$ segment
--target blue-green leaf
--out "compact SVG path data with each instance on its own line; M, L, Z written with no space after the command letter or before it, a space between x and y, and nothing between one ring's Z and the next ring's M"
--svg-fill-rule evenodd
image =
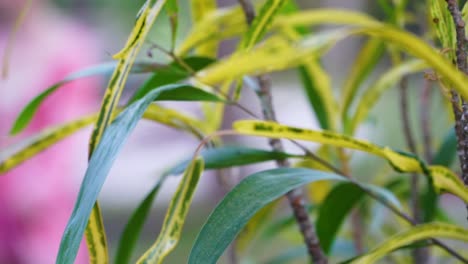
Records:
M343 181L347 179L337 175L320 171L298 168L281 168L259 172L247 177L230 192L226 196L220 203L212 213L200 232L191 251L188 264L210 264L215 263L224 251L254 214L269 203L285 194L289 191L311 182L323 180L334 180Z
M129 136L142 116L144 112L151 102L163 98L167 100L193 100L197 99L204 100L220 100L216 96L202 90L184 85L168 85L152 91L142 98L126 108L104 132L102 139L97 146L91 157L70 219L63 234L59 252L56 263L65 264L73 263L75 259L89 216L107 176L118 154ZM184 99L181 95L188 96ZM188 89L192 93L187 93Z
M214 148L206 149L201 152L201 155L205 161L205 169L218 169L236 166L239 166L268 161L296 157L298 156L282 152L272 151L236 146L225 146ZM168 171L167 174L179 174L185 171L187 167L191 162L191 158L183 161Z

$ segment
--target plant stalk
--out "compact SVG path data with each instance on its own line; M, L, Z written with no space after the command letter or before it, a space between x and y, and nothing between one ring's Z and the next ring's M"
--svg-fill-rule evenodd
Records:
M293 211L296 221L299 226L311 260L315 264L326 264L328 261L321 247L313 225L309 217L304 196L302 189L298 188L287 193L286 196ZM268 75L261 75L257 78L260 87L259 96L261 103L263 118L266 120L276 121L276 117L272 102L271 84L271 80ZM250 26L255 18L255 8L249 0L240 0L238 1L242 8L248 24ZM284 147L282 143L279 139L270 139L269 143L273 150L278 151L284 151ZM278 167L290 167L289 161L285 159L286 160L277 160L276 163Z
M411 127L410 114L410 110L408 106L408 80L406 76L401 79L400 84L400 105L402 122L405 140L409 149L412 153L417 154L417 151L415 141ZM419 175L412 173L410 180L410 189L411 193L410 198L412 215L416 223L420 223L422 218L421 214L419 196ZM412 250L412 256L415 263L428 263L430 257L429 255L429 251L427 247L415 248L417 249Z
M457 152L459 159L462 173L461 177L467 187L468 185L468 138L465 133L468 132L468 105L463 98L460 97L457 92L451 90L452 98L452 107L455 119L455 128L457 139ZM446 0L448 9L453 19L455 25L456 39L456 61L458 69L463 73L468 75L468 68L466 48L467 42L465 35L465 23L459 8L457 0ZM468 211L468 203L466 207ZM461 109L460 106L460 101L461 103Z

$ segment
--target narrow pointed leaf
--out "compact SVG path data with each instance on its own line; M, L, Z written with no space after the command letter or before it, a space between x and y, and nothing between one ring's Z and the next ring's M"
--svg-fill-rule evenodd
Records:
M348 183L344 183L334 187L322 203L320 207L316 224L317 235L321 246L325 253L330 253L335 237L345 218L351 210L364 195L365 193L358 186Z
M392 150L388 147L383 147L376 145L364 140L355 139L341 134L328 131L317 131L285 126L274 122L262 121L254 121L244 120L233 123L233 128L238 132L243 134L255 136L262 136L274 138L284 138L311 141L328 145L359 150L381 157L387 160L394 169L399 172L413 172L422 173L429 177L437 192L448 192L457 196L468 203L468 191L461 180L451 171L448 168L440 166L428 166L422 161L410 154L405 153Z
M249 26L240 43L239 50L244 50L246 51L252 48L257 42L261 40L265 33L269 28L274 18L286 0L267 0L263 5L260 10L258 14L254 19L251 26Z
M441 145L439 149L434 156L433 160L433 164L449 167L453 162L455 160L457 143L455 131L453 127L449 129L449 130L446 134Z
M225 250L251 218L262 208L285 194L291 190L313 182L326 180L329 181L349 181L344 177L335 174L321 171L299 168L280 168L260 172L249 176L243 180L232 190L228 193L211 214L198 235L189 257L189 264L208 264L215 263Z
M343 107L342 111L343 121L347 117L349 108L355 98L355 96L361 85L366 79L375 67L382 57L385 46L381 40L373 38L367 41L357 55L355 60L345 80L343 87L343 101L342 103Z
M398 65L387 72L381 75L375 83L371 84L369 88L365 91L360 100L358 104L355 112L351 121L349 130L349 134L353 134L358 125L364 121L368 116L368 114L372 108L376 103L383 93L388 89L395 86L398 81L404 76L412 73L419 72L428 68L427 64L420 60L409 60Z
M177 62L173 62L173 63L154 72L154 74L137 90L127 104L130 104L143 97L147 93L156 87L173 83L183 80L189 77L192 73L183 67ZM183 59L184 64L189 67L195 72L200 70L204 68L210 64L214 62L214 60L209 58L203 57L190 57Z
M243 147L227 146L225 147L221 147L206 149L202 151L200 155L202 156L205 162L205 169L218 169L230 167L239 166L274 160L284 159L298 156L282 152L273 151L269 151L258 149ZM191 159L184 160L166 173L170 175L179 174L185 171L187 167L191 162Z
M327 180L343 181L345 178L334 174L298 168L282 168L264 171L251 175L240 182L233 190L228 193L211 214L198 235L189 257L188 264L212 264L216 263L220 256L246 224L253 215L266 205L290 191L303 185L314 181Z
M166 1L167 0L147 0L144 5L144 7L141 11L139 16L125 46L118 54L114 55L114 58L119 60L117 66L112 75L105 93L104 96L99 116L90 139L89 148L91 153L93 153L94 149L99 141L106 127L110 125L115 110L119 102L122 91L135 60L150 30Z
M192 15L192 19L195 25L194 27L197 27L200 21L201 21L206 17L210 15L211 13L216 11L216 0L190 0ZM218 41L214 40L215 41L207 40L198 45L196 49L196 54L213 58L217 57L218 45Z
M0 175L5 173L18 166L29 159L63 139L88 126L97 120L98 113L84 117L53 128L46 129L45 131L33 136L16 146L0 152ZM155 104L151 104L144 113L143 118L160 123L181 130L190 132L199 138L204 138L200 133L204 132L203 125L200 121L171 109L164 108Z
M402 232L390 238L363 256L359 257L350 263L355 264L359 264L376 263L379 259L397 249L404 246L420 240L431 238L445 238L458 240L468 242L468 230L455 225L443 223L431 223L429 224L424 224L413 227L410 229Z
M204 168L204 163L202 158L196 158L187 169L179 185L177 190L172 199L166 214L162 228L160 233L154 244L143 254L137 262L139 264L146 264L153 263L157 264L161 263L164 259L176 246L180 238L189 208L200 177Z
M125 264L130 263L133 251L137 244L141 231L146 220L150 212L153 202L161 187L167 177L163 175L152 189L146 196L137 208L132 214L124 229L120 238L115 259L117 264Z
M107 176L118 154L129 136L151 102L162 96L166 99L170 99L172 94L176 99L181 99L178 93L188 87L182 85L168 85L152 91L143 98L137 101L125 109L115 120L104 133L102 142L98 144L95 152L91 157L84 179L81 186L75 206L62 238L59 253L57 257L57 263L73 263L76 257L77 251L91 212ZM205 96L206 92L200 90L202 95ZM187 100L192 100L192 98L187 98Z

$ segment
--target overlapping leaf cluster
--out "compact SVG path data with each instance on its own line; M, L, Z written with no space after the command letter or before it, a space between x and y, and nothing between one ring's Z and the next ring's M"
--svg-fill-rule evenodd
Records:
M80 243L85 233L92 263L109 263L106 238L97 201L98 196L116 157L137 124L142 117L191 134L201 140L219 130L226 104L240 105L237 98L241 86L230 83L244 83L258 89L249 76L296 68L301 77L308 100L321 128L313 130L256 120L238 120L231 127L239 135L310 141L321 144L316 154L331 164L347 163L352 152L344 153L343 149L357 150L385 159L396 173L414 172L426 177L430 206L438 210L435 197L442 193L451 193L468 204L468 191L455 173L449 169L454 152L454 134L450 134L431 164L413 154L397 151L392 148L353 138L358 127L369 117L369 113L385 92L407 75L433 69L442 86L449 86L468 100L468 80L452 63L453 54L446 56L419 37L396 26L394 12L389 3L382 5L390 17L388 24L365 14L343 9L321 9L301 10L291 1L266 0L258 4L259 15L250 28L240 7L217 8L215 0L190 0L194 26L181 42L177 43L179 3L175 0L147 0L138 14L135 25L124 48L115 57L116 63L99 65L73 74L40 94L23 109L12 129L12 133L20 133L34 117L35 112L44 99L68 82L87 76L112 72L100 112L50 129L36 136L20 147L6 151L0 162L0 173L5 173L62 139L82 128L94 123L94 130L90 139L90 159L73 212L62 238L56 263L73 263ZM184 174L167 210L162 228L153 245L138 259L138 263L161 263L183 237L182 229L199 179L205 169L217 169L257 163L272 160L293 159L298 161L296 167L266 170L246 177L227 194L208 218L197 238L190 254L188 263L216 263L228 246L239 236L238 255L248 256L247 247L255 239L280 235L284 227L271 220L278 205L275 201L290 190L309 184L316 209L311 211L323 250L332 258L340 253L337 245L347 237L337 238L338 232L354 207L362 207L369 210L381 204L395 215L394 221L384 220L377 223L382 229L394 225L397 218L406 215L408 197L379 182L359 182L314 160L308 153L294 154L237 146L224 146L218 138L205 150L177 165L162 176L148 195L136 209L123 232L116 256L116 263L130 263L142 226L165 179L173 175ZM370 233L368 247L383 239L379 246L356 258L353 252L344 255L353 263L371 263L391 252L418 241L440 237L468 241L468 230L452 224L437 222L433 213L424 223L414 227L406 226L402 232L394 235L384 230L385 238L377 239ZM341 87L336 92L331 88L340 86L331 79L332 73L323 68L320 60L337 42L355 36L363 36L367 39ZM172 45L166 52L173 62L166 64L135 61L161 9L165 10L170 20ZM440 49L454 47L453 30L443 1L429 1L431 21L437 21L435 28L441 44ZM140 72L152 73L151 77L139 88L127 103L122 103L120 97L128 76ZM201 104L206 116L200 119L173 108L161 107L155 101L190 101ZM385 53L395 54L395 50L407 53L407 59L379 74L375 80L365 84ZM241 36L239 47L232 53L218 60L216 52L221 41ZM265 222L270 222L274 228L260 236L258 230ZM317 31L315 26L325 24L338 25L335 29ZM285 259L303 257L304 252L300 250ZM322 199L312 194L321 191ZM284 258L282 254L274 262Z

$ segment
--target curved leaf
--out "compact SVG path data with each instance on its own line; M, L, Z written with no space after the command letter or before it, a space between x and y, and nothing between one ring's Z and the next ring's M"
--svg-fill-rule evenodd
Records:
M300 168L280 168L260 172L249 176L240 182L232 191L228 193L211 214L198 235L189 257L188 264L204 264L215 263L224 251L253 215L268 204L291 190L312 182L327 180L340 181L348 181L346 178L332 173Z
M322 128L328 130L335 130L336 125L337 105L333 93L330 77L320 64L318 58L312 58L299 67L299 71L302 82L310 103ZM301 36L296 29L289 28L282 29L282 33L292 40L295 41L299 40Z
M452 164L455 159L456 155L457 140L456 137L455 130L452 126L449 130L445 135L442 143L439 149L434 156L433 160L433 164L449 167Z
M332 189L320 207L316 224L317 235L321 246L325 253L329 253L334 241L336 235L342 223L351 210L361 199L365 193L357 186L351 183L344 183L338 185Z
M188 87L184 85L167 85L149 93L143 98L137 101L126 108L104 132L102 141L97 147L95 153L91 156L87 170L81 186L75 206L69 221L63 234L59 252L56 263L73 263L87 222L100 191L117 155L120 151L128 137L135 127L137 123L144 113L146 109L152 102L160 97L167 99L171 99L171 94L175 98L180 99L180 93ZM208 93L200 90L200 94L204 96ZM194 100L190 96L187 100Z
M206 17L216 10L216 0L190 0L192 15L192 19L195 23L195 27L197 27L199 22ZM208 40L197 46L196 53L203 56L212 57L216 57L218 49L218 41L208 41Z
M254 19L251 26L249 26L243 37L240 42L239 50L243 51L247 51L251 49L264 35L269 28L275 16L286 1L287 0L267 0L260 10L258 14Z
M210 58L202 57L195 57L189 57L182 59L184 66L181 65L176 61L154 72L152 76L134 93L132 97L127 104L130 104L137 100L142 98L147 93L156 87L173 83L183 80L189 77L193 73L184 67L188 67L194 72L198 71L204 68L208 65L214 62L214 60Z
M13 135L17 134L24 130L33 118L39 107L43 102L47 98L53 93L55 92L65 84L78 79L99 75L104 75L111 74L115 69L118 63L112 62L108 62L88 67L73 73L69 75L62 80L49 87L31 100L21 112L17 118L10 132ZM163 65L141 62L135 62L134 66L131 71L133 73L145 73L154 71L164 67Z
M341 113L342 113L343 121L346 121L349 109L361 84L362 84L376 66L383 54L384 48L384 44L381 40L377 39L370 39L364 45L357 55L355 61L350 70L346 78L346 80L343 86L343 101L342 103L343 107Z
M18 133L22 131L27 126L41 104L48 96L54 92L63 85L76 79L78 79L96 75L102 75L111 73L115 68L116 63L106 63L89 67L71 74L63 79L63 80L51 86L41 93L28 103L26 107L22 111L17 118L10 132L13 135Z
M456 45L456 41L455 26L451 15L448 10L446 1L442 0L430 0L429 4L429 8L430 16L432 23L428 23L434 27L438 38L441 42L443 48L448 48L448 52L450 60L454 60L455 56Z
M23 162L27 160L61 140L73 134L77 131L93 123L97 119L97 114L81 118L77 120L47 130L26 140L26 143L21 143L21 145L17 147L13 147L13 149L9 151L4 151L0 152L0 175L5 173L19 165Z
M226 80L241 78L244 75L252 74L256 75L269 72L282 70L304 64L315 57L316 52L333 44L350 34L351 32L344 30L331 30L322 33L318 33L295 44L291 44L283 38L277 36L269 38L259 46L247 52L235 53L225 60L221 60L216 63L197 73L196 78L201 82L208 85L213 85L224 82ZM238 67L238 65L243 65L243 67Z
M432 223L428 224L424 224L413 227L410 229L396 235L390 238L363 256L359 257L350 263L356 264L362 264L375 263L379 259L393 251L399 248L417 241L425 239L438 237L447 238L468 242L468 230L461 227L450 224L442 223Z
M181 181L175 194L172 199L166 214L160 234L155 242L140 258L136 263L154 263L158 264L162 262L167 255L175 248L179 240L185 220L187 214L199 179L203 171L204 163L202 158L196 158L187 169L182 180Z
M440 166L428 166L414 156L406 153L395 151L387 147L381 147L370 143L364 140L358 140L341 134L328 131L322 131L322 132L293 127L284 126L274 122L244 120L233 123L233 128L240 133L255 136L262 136L276 138L285 138L311 141L333 146L354 149L366 152L386 159L394 169L400 172L414 172L423 173L430 177L436 190L449 192L457 196L468 203L468 190L457 176L447 168Z
M80 130L96 121L98 114L96 114L84 117L56 127L48 129L26 140L18 146L15 146L9 150L0 152L0 175L5 173L18 166L27 160L56 143ZM155 104L151 104L143 114L143 118L153 121L178 129L190 132L199 138L203 138L203 125L200 121L171 109L167 109Z
M367 118L369 112L378 100L384 91L392 87L404 76L412 73L421 71L428 68L427 64L420 60L409 60L409 61L402 63L385 73L380 76L378 80L369 87L362 96L360 100L352 120L350 124L349 133L353 134L355 130L360 123Z
M132 214L123 231L120 238L115 259L117 264L125 264L130 263L133 251L140 235L141 231L151 209L154 200L159 191L167 176L162 176L136 209Z
M211 214L198 235L189 257L188 264L206 264L215 263L253 215L262 208L274 200L285 194L289 191L311 182L323 180L333 180L344 181L346 178L333 174L324 172L298 168L280 168L256 173L242 180L233 190L228 193Z
M194 27L185 40L178 49L178 54L184 55L191 49L198 45L203 43L208 40L212 41L236 36L244 33L247 29L245 18L241 9L237 6L229 9L220 9ZM279 30L284 28L288 28L300 26L310 26L320 24L335 24L351 26L366 26L380 24L377 20L363 13L342 9L332 9L325 8L321 9L306 10L287 14L280 14L276 16L271 26L271 30Z
M113 116L121 95L124 86L130 71L139 52L150 30L162 8L166 1L167 0L147 0L144 5L124 48L119 53L114 56L114 58L119 60L117 66L112 75L105 93L104 96L98 119L95 125L90 139L89 148L90 155L93 152L103 133L106 128L112 121Z
M268 161L285 159L290 158L298 156L282 152L272 151L243 147L231 146L226 146L224 147L220 147L205 149L200 153L205 162L205 170L210 169L218 169L251 164ZM188 165L191 163L192 159L188 159L171 168L166 174L173 175L179 174L185 171Z

